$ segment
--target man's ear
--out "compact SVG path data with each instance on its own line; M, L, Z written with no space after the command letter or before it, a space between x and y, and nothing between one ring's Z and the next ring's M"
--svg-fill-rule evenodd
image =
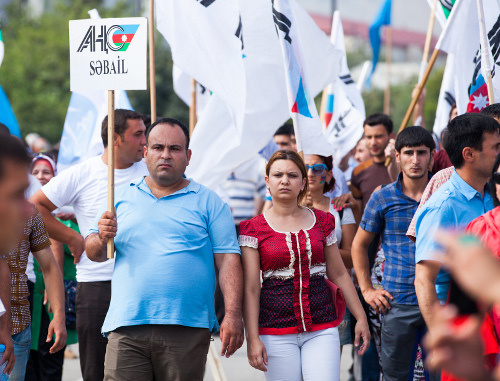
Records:
M393 132L392 131L389 135L390 139L395 139L396 137L395 133Z
M397 163L400 164L400 153L396 150L394 150L394 152L395 158Z
M436 153L436 149L435 149L431 151L430 155L431 161L433 159Z
M465 161L468 162L472 162L474 161L475 151L473 148L469 147L465 147L462 151L462 155Z
M188 162L187 164L188 166L192 155L192 153L191 149L188 149L186 153L187 155L187 160Z

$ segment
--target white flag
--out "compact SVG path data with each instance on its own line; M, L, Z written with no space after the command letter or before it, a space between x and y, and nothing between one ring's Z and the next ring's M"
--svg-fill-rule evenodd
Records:
M173 87L175 92L187 106L191 107L191 78L178 67L174 63L172 72L173 80ZM196 82L196 110L198 118L199 118L205 107L210 97L211 93L207 88L200 83Z
M267 0L258 0L248 1L240 0L245 46L245 63L247 93L245 117L242 131L238 130L229 116L228 108L214 91L195 129L191 142L193 155L187 171L188 176L209 187L214 187L228 177L232 170L253 157L269 142L277 128L283 124L291 115L286 94L287 89L283 59L273 19L271 3ZM317 95L331 80L330 72L335 63L328 60L329 55L325 55L325 38L330 50L332 46L324 34L324 39L315 39L318 28L306 11L293 1L298 23L302 32L306 28L316 28L302 35L305 49L304 57L309 61L305 72L309 80L311 95Z
M343 157L355 146L363 134L363 122L365 118L365 111L364 102L358 88L352 78L348 67L345 52L345 46L343 29L341 24L339 12L335 10L334 17L334 21L332 24L336 31L332 31L334 38L334 47L343 53L342 63L340 74L337 78L334 83L328 86L328 96L333 99L333 116L325 131L328 141L332 144L334 151L333 157L335 165L338 165Z
M156 12L157 28L167 40L171 48L174 63L185 73L214 92L226 103L235 122L237 127L241 129L244 115L246 91L245 78L242 53L243 46L241 17L238 2L233 0L156 0Z
M456 103L455 94L455 84L457 80L455 70L454 55L449 53L445 68L436 111L436 115L433 130L440 140L442 131L447 127L452 106Z
M489 104L485 77L481 63L482 60L477 6L477 2L472 0L458 0L454 5L445 27L435 48L453 55L454 67L457 74L455 78L455 92L458 115L467 112L479 112ZM493 88L496 99L500 99L500 76L496 75L496 68L500 62L499 58L500 52L500 8L497 0L483 0L486 31L489 42L490 65L492 68Z
M332 83L339 74L341 55L331 44L327 36L316 28L306 25L299 24L294 5L294 0L273 0L273 12L275 24L278 31L279 39L283 54L287 84L287 95L297 141L297 149L305 154L317 154L328 156L332 154L332 147L323 136L321 122L314 101L314 97L310 90L310 84L307 72L308 58L304 49L307 44L306 39L313 36L315 43L323 45L325 49L323 53L325 59L333 64L326 75Z

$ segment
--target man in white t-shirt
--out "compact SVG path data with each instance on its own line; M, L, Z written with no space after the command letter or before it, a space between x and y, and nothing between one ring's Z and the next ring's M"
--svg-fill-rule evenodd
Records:
M114 265L114 259L99 263L90 261L85 254L83 237L87 234L100 206L107 197L108 169L107 127L108 121L106 116L102 124L102 138L105 149L103 154L66 169L48 183L30 199L42 213L50 237L67 244L75 258L78 280L76 299L77 330L82 374L85 381L102 380L104 375L104 362L107 339L101 335L101 328L108 309L111 295L111 281ZM115 186L119 186L131 180L148 174L147 167L142 160L145 143L145 127L141 114L128 110L116 109L115 114L115 134L114 138L115 156ZM73 205L81 235L58 221L52 216L51 211L68 204Z

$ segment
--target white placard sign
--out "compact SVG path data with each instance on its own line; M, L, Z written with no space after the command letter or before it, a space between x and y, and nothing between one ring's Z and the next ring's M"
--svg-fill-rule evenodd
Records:
M118 18L73 20L69 21L70 51L70 83L71 91L113 90L145 90L147 86L147 19L142 17L133 18Z

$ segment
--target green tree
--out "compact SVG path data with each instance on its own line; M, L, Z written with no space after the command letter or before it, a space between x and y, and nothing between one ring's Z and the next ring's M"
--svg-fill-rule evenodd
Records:
M69 55L69 39L68 24L69 20L89 18L87 11L95 7L100 11L101 17L130 17L135 16L133 7L123 1L112 8L103 7L104 0L82 0L66 1L60 0L54 2L46 13L37 18L31 18L27 15L25 6L13 1L6 9L7 17L3 25L3 37L6 48L5 58L0 69L0 83L8 95L21 129L23 136L31 132L37 132L54 143L60 140L70 98ZM156 51L156 74L158 115L167 115L187 120L188 109L173 93L171 72L172 64L169 50L162 37L158 35L156 39L158 43ZM129 91L129 96L133 107L140 113L150 113L149 102L149 91Z

